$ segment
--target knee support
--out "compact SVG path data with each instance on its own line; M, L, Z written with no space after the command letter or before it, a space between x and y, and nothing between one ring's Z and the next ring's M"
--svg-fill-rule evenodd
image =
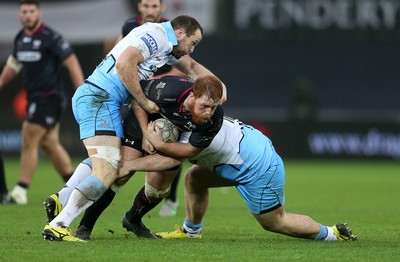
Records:
M86 148L90 157L94 157L103 159L108 163L112 165L115 169L118 169L121 158L120 149L115 147L107 146L87 146Z
M170 193L171 188L170 187L164 190L159 190L153 187L145 181L145 194L150 201L155 200L160 200L168 196Z

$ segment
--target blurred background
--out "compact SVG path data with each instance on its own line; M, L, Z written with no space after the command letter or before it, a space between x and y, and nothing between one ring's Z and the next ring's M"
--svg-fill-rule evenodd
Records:
M258 128L271 138L280 154L285 158L333 158L366 159L400 159L400 77L399 69L400 47L400 0L164 0L166 11L164 17L171 19L180 14L188 14L197 18L204 27L205 34L203 40L192 56L220 77L228 87L228 100L224 105L226 114L239 119ZM106 54L120 33L124 20L137 14L135 0L42 0L43 21L63 35L72 44L87 77ZM24 93L20 79L16 79L0 92L0 149L6 156L18 156L21 144L20 133L21 120L24 116ZM2 69L12 49L13 40L20 27L17 15L18 5L16 0L0 0L0 65ZM79 137L79 131L69 106L67 113L62 118L61 140L71 155L81 158L86 155ZM71 98L72 90L67 73L63 71L66 94Z

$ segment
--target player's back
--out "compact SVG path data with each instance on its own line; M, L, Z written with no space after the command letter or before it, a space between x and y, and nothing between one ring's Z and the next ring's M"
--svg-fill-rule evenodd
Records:
M226 178L241 183L246 183L255 177L248 176L250 170L259 170L262 175L262 170L270 165L273 149L271 142L268 138L259 131L250 126L245 125L236 119L235 120L228 117L224 117L224 121L220 130L213 140L211 144L198 155L189 162L206 166L211 170L215 170L221 175Z

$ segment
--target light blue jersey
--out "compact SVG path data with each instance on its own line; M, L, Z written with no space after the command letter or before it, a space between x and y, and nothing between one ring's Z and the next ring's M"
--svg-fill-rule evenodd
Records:
M225 117L223 125L220 131L214 138L210 146L189 161L198 165L204 166L215 172L219 175L235 183L237 189L253 214L258 214L272 210L278 207L284 203L284 194L283 190L285 174L282 160L275 150L270 139L257 130L250 126L242 124L240 121L231 119ZM180 141L185 140L184 135Z
M178 44L176 37L170 22L164 23L147 23L134 29L116 45L88 78L83 85L80 86L75 93L72 100L73 113L80 127L80 138L83 139L98 135L106 135L124 137L122 125L122 121L119 110L121 106L131 95L120 79L115 66L116 62L122 53L130 46L138 49L144 58L144 62L138 64L137 69L139 80L144 80L149 78L156 72L158 68L168 63L172 65L180 62L170 54L174 46Z

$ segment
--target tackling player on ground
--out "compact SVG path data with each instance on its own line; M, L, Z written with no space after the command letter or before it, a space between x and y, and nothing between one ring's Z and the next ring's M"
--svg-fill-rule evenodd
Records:
M265 230L294 237L328 241L347 240L357 240L350 228L344 223L338 223L331 227L320 224L308 216L285 212L285 196L284 192L285 176L284 164L280 156L276 152L270 139L254 128L239 121L225 117L221 129L208 147L195 156L186 156L193 165L185 174L185 195L186 217L182 226L175 231L156 233L159 238L201 238L202 222L208 206L209 194L209 188L218 187L235 186L253 216ZM175 166L185 159L182 154L172 153L173 146L162 141L160 132L153 123L150 123L147 130L147 138L154 147L158 151L174 157L170 158L160 155L151 155L138 159L124 162L120 169L120 173L127 173L134 170L139 171L155 171ZM183 133L181 137L181 143L187 143L190 133Z

